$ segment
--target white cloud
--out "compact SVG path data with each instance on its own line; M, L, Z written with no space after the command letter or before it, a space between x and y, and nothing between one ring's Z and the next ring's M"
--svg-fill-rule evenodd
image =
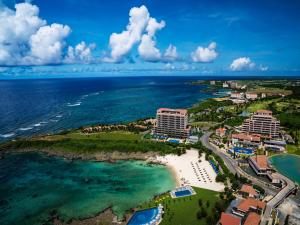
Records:
M39 8L26 1L25 3L15 4L15 10L12 10L6 7L0 7L0 65L6 66L27 65L35 65L58 64L63 63L65 55L66 39L71 32L70 26L54 23L47 26L47 22L39 17ZM89 54L87 49L80 54Z
M76 45L75 47L69 46L68 49L67 55L65 59L65 63L86 63L84 64L90 63L94 61L94 58L92 54L92 50L95 49L96 45L94 44L87 45L83 40L82 42Z
M206 47L198 46L196 50L195 51L191 53L191 57L193 62L199 62L206 63L214 61L217 58L218 54L216 51L216 48L217 46L215 42L211 42L208 47Z
M24 58L25 62L29 58L28 64L35 64L39 65L48 64L57 64L61 63L62 59L63 49L65 45L64 39L70 34L71 30L68 26L59 24L51 24L53 25L40 27L38 31L33 35L31 37L29 42L31 50L29 56Z
M249 57L240 57L242 58L238 58L234 60L233 61L230 66L230 69L233 71L240 71L253 69L255 67L255 63L253 63Z
M150 18L149 13L147 8L144 5L140 7L134 7L130 9L129 16L129 23L124 31L120 33L114 33L110 35L109 45L111 49L111 53L109 57L104 58L104 61L109 62L118 62L122 61L124 56L128 55L134 45L141 40L142 34L148 24Z
M179 57L179 56L177 52L177 48L171 44L170 44L166 50L164 54L164 60L167 61L174 61L178 59Z
M140 7L134 7L130 9L129 16L129 22L125 30L120 33L115 33L111 34L109 41L109 46L111 49L110 55L102 60L105 62L118 63L123 61L126 56L128 56L131 51L136 44L139 44L138 48L138 52L141 58L145 61L155 62L161 60L161 54L160 50L156 46L156 39L155 35L157 31L165 27L165 22L163 21L158 22L155 18L150 17L150 14L147 8L143 5Z
M259 66L259 70L264 71L268 71L269 69L269 67L261 65Z
M147 34L143 34L140 45L138 47L138 52L141 58L145 61L155 62L160 60L161 59L161 55L160 51L156 46L156 41L155 37L156 31L161 29L166 26L164 21L158 22L157 22L155 18L150 18L148 22L148 24L146 28Z

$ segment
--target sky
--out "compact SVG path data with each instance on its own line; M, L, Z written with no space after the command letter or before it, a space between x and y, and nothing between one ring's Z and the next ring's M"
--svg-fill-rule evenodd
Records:
M72 74L82 76L108 74L142 74L147 75L162 74L195 75L300 75L300 1L262 0L243 1L217 0L146 0L142 1L132 0L50 0L17 1L5 0L0 0L0 77L21 76L51 76L57 74L64 76Z

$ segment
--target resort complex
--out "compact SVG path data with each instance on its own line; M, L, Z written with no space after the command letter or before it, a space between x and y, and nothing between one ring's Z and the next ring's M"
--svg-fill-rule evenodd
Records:
M242 131L245 132L260 134L271 137L272 138L277 138L279 135L279 131L280 123L277 119L272 116L272 111L266 110L257 110L251 117L251 118L245 120L242 126Z
M161 108L157 110L156 118L157 120L155 129L155 133L158 135L173 137L178 138L186 138L189 136L190 130L188 127L188 113L186 109L177 109Z

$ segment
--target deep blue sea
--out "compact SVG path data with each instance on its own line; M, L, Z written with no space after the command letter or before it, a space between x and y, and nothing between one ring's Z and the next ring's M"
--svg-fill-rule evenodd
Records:
M206 86L193 86L186 83L197 78L193 77L111 77L109 78L45 79L15 80L0 80L0 141L3 141L21 136L31 136L37 134L51 133L67 129L80 127L86 125L100 123L118 123L132 121L141 118L151 117L155 116L156 109L160 107L189 107L201 99L212 97L212 93L204 93L200 91Z

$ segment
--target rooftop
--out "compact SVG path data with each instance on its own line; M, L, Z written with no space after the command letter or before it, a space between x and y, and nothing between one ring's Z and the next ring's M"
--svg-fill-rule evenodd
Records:
M252 135L245 133L239 133L237 134L232 134L232 138L243 140L250 141L260 142L261 137L259 136L261 135L257 135L253 134Z
M241 218L234 216L234 215L222 212L220 222L223 225L240 225L241 223Z
M226 130L226 128L224 127L221 128L221 127L217 129L216 128L216 132L224 133Z
M259 114L265 114L272 115L272 111L268 110L261 109L263 110L257 110L256 113Z
M253 199L254 198L250 198L242 200L240 204L237 207L237 209L242 210L240 211L248 212L250 208L257 208L264 209L266 205L266 203L259 200Z
M161 113L176 114L187 115L187 110L185 109L177 109L163 108L159 108L157 111L157 113Z
M244 225L259 225L260 223L261 217L256 213L253 212L249 213L244 223Z
M252 186L244 184L241 189L240 191L243 192L253 195L257 195L258 193L257 192Z
M251 158L255 163L256 161L257 166L260 168L266 169L269 168L268 163L267 156L265 155L255 155L257 156L252 156Z

